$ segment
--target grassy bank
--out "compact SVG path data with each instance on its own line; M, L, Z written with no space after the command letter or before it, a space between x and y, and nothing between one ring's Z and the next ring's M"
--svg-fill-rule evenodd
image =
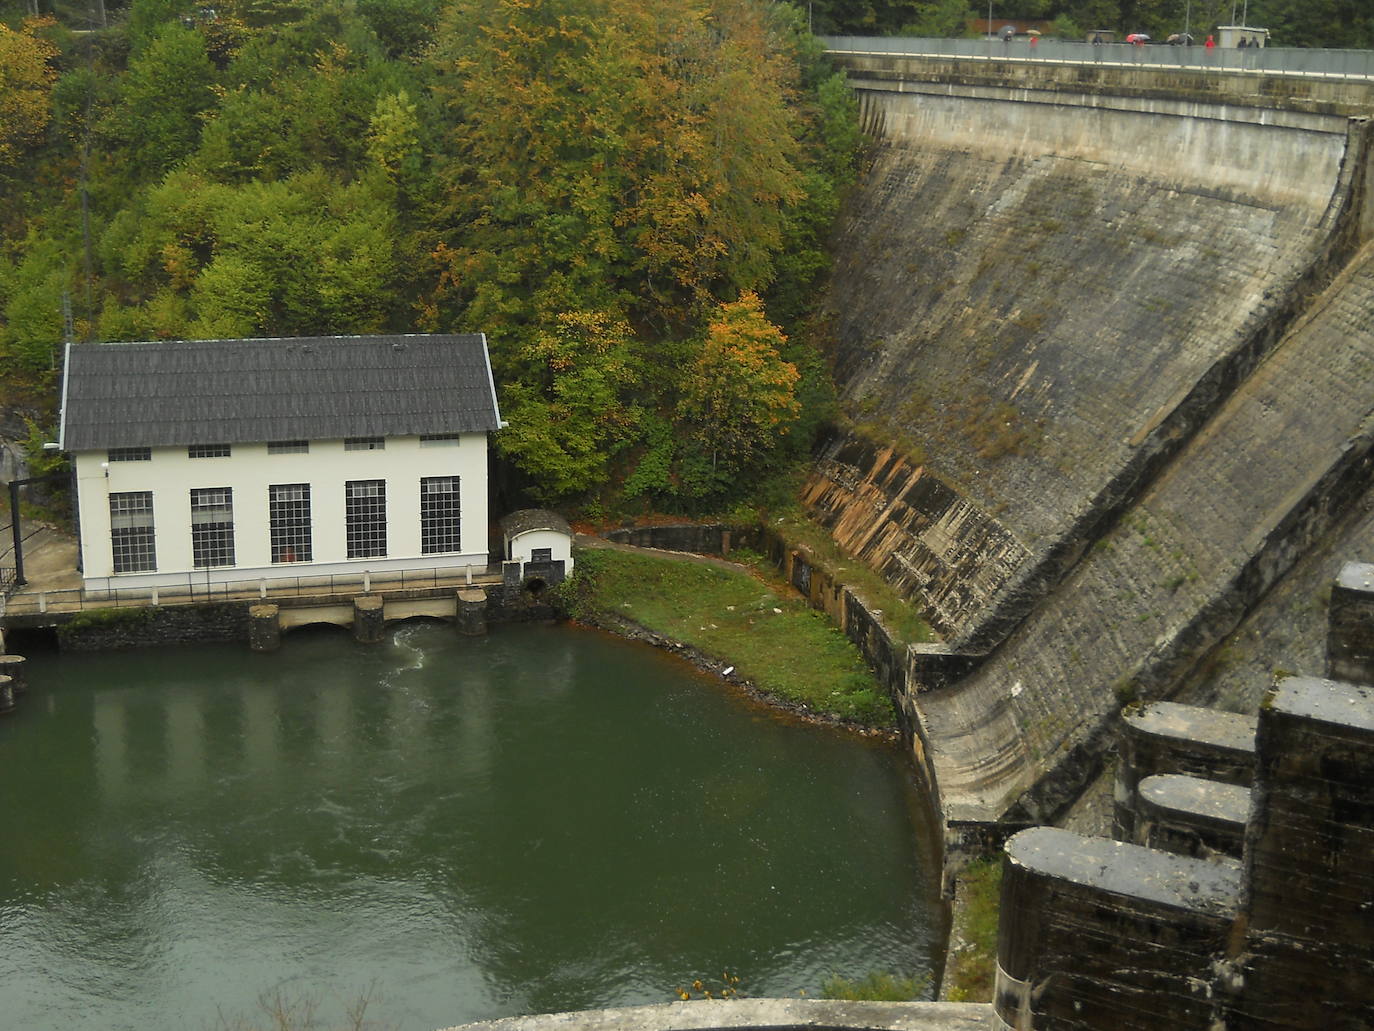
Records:
M855 647L825 617L794 597L785 597L750 574L709 564L608 550L579 551L575 577L566 587L569 607L575 617L594 621L598 613L622 617L735 665L737 673L766 693L817 712L871 726L892 727L895 720L885 690L874 679Z
M797 506L772 519L769 523L790 545L805 547L817 561L861 597L870 610L878 612L884 625L899 644L931 643L939 638L926 621L920 608L904 597L877 572L860 560L845 554L834 541L829 531L811 519L801 507Z
M947 1000L958 1002L992 1002L998 931L1002 863L997 859L987 859L972 864L959 874L944 991Z

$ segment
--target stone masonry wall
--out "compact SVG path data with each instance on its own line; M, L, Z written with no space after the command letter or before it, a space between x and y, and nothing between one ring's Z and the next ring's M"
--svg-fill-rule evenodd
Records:
M1314 307L1313 313L1257 370L1062 584L980 669L952 692L923 701L928 730L945 744L941 779L946 798L970 795L972 803L1005 812L1014 796L1032 789L1019 804L1031 818L1048 819L1075 789L1107 743L1103 736L1124 700L1166 696L1177 677L1219 640L1364 491L1370 474L1374 419L1374 252L1369 249ZM1002 747L1008 740L1020 743L1019 753Z
M881 108L884 135L867 182L842 224L834 291L837 372L853 424L897 453L841 436L824 449L807 498L841 543L902 586L925 591L935 624L955 646L993 644L1074 561L1116 511L1270 346L1308 288L1306 279L1350 221L1336 216L1353 202L1354 170L1343 163L1362 144L1341 119L1304 129L1109 110L1084 111L972 98L868 93L865 108Z
M64 650L79 651L109 650L170 644L213 642L244 642L248 640L249 602L230 602L204 605L98 609L87 612L57 626L59 646Z
M246 601L177 606L159 606L94 609L74 616L53 614L52 620L61 650L92 651L202 642L245 643L249 641L250 610L255 603ZM535 594L518 586L488 585L486 591L485 619L490 623L539 622L560 618L563 614L549 594Z

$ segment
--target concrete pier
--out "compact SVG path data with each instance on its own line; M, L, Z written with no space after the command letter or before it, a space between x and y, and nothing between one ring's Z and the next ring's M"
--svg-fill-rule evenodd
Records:
M27 693L27 683L25 671L26 660L25 656L16 654L0 654L0 674L10 677L14 691L19 694Z
M384 598L374 595L355 597L353 602L354 612L353 629L355 640L361 643L380 643L385 635Z
M456 626L459 633L465 636L480 636L487 633L487 620L486 616L487 598L485 590L479 587L461 589L457 592L456 609Z
M1343 567L1333 587L1328 613L1328 628L1326 664L1326 675L1332 679L1357 683L1374 683L1374 564L1351 562Z
M0 675L0 715L9 714L15 707L15 691L12 679L8 676Z
M1056 828L1038 827L1017 834L1006 844L994 1005L1006 1028L1042 1027L1142 1031L1208 1027L1213 1003L1197 986L1198 975L1224 947L1237 910L1242 864L1230 859L1204 861L1099 838L1087 838Z
M1156 849L1199 858L1221 855L1242 859L1245 830L1251 801L1250 790L1242 786L1176 774L1149 776L1140 782L1136 798L1136 843Z
M1122 715L1119 758L1114 789L1114 812L1115 836L1124 841L1136 841L1137 786L1147 777L1159 774L1183 774L1247 787L1253 778L1256 718L1167 702L1155 702L1128 708Z
M279 607L274 604L260 604L249 607L249 641L251 650L258 652L273 652L280 646L281 632Z

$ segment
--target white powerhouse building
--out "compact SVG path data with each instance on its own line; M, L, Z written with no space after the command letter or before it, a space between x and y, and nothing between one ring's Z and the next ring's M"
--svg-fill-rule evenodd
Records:
M60 447L73 455L83 576L87 589L209 583L290 576L485 565L488 561L487 437L501 425L484 335L335 337L68 345L63 388Z

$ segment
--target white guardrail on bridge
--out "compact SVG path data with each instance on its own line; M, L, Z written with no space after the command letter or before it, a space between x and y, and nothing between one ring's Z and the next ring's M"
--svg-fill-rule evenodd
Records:
M54 612L77 612L92 608L143 607L154 605L185 605L224 601L248 601L258 599L309 599L363 593L380 593L448 588L455 589L474 584L485 585L501 582L502 565L476 565L438 570L409 570L235 580L213 583L191 582L153 587L118 587L115 580L105 589L34 590L25 588L0 601L0 615L27 615Z
M1209 49L1196 42L1190 46L1155 44L1093 43L1043 38L1032 44L1029 37L974 39L948 39L905 37L818 36L829 53L975 59L1107 66L1172 68L1346 80L1374 80L1374 51L1273 47Z

